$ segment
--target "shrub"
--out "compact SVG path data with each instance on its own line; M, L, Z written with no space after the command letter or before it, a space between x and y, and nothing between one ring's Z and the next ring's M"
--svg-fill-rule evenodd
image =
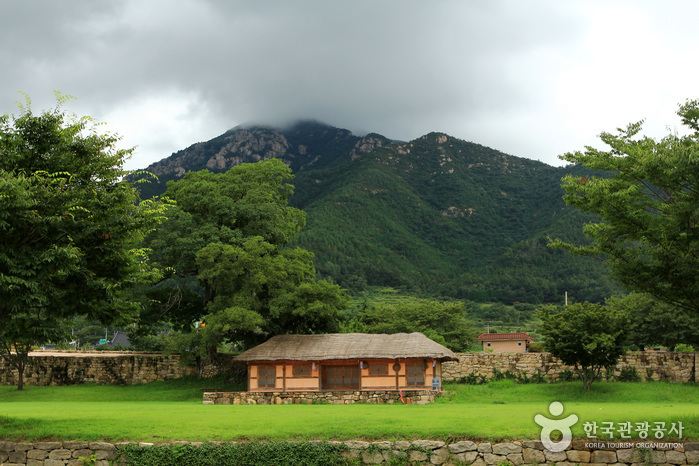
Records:
M694 352L695 350L693 346L688 344L680 343L675 346L674 351L679 352Z
M333 444L302 442L256 442L254 443L237 443L216 445L208 444L197 446L186 444L163 445L146 447L135 445L129 445L120 450L125 453L121 460L125 460L130 464L136 464L144 466L168 464L173 466L182 465L193 466L219 464L233 464L241 466L266 464L285 465L341 465L348 464L348 460L344 458L341 453L348 447L341 444Z
M532 342L528 345L527 349L529 353L540 353L545 351L544 345L543 342Z
M559 374L558 381L563 382L571 382L579 379L576 373L569 369L565 369Z
M487 378L483 375L477 375L472 373L467 376L463 376L455 382L459 384L478 385L482 385L487 382Z
M542 383L547 383L547 378L541 373L540 369L537 369L537 372L530 377L530 382L539 384Z
M625 382L637 382L641 381L641 378L637 371L635 367L631 366L627 367L624 367L620 369L620 374L617 378L618 381Z

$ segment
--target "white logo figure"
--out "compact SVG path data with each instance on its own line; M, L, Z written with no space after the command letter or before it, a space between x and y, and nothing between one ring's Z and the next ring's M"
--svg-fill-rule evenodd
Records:
M540 438L545 448L553 452L559 452L563 451L570 445L572 438L572 433L571 428L578 420L578 415L572 414L565 418L556 420L548 418L538 413L533 420L542 427L541 437ZM549 411L552 416L560 416L563 412L563 406L560 402L554 401L549 406ZM562 435L561 441L557 442L551 441L551 433L558 430Z

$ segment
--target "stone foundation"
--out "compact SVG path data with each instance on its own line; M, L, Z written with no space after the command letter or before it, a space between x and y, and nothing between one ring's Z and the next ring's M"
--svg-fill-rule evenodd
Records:
M541 464L552 465L593 464L598 465L613 464L618 466L625 465L661 464L672 465L699 464L699 443L657 443L653 442L620 444L619 448L597 448L583 441L574 441L566 451L552 452L544 449L540 441L516 441L501 443L475 442L466 440L452 443L432 440L392 441L371 442L359 441L329 442L340 446L344 449L343 456L360 464L382 464L405 460L411 464L430 465L504 465ZM129 443L85 442L50 442L20 443L0 441L0 465L62 465L75 466L92 463L97 466L107 466L111 464L126 465L120 458L119 450ZM144 447L153 444L139 444ZM89 460L83 462L81 457Z
M561 373L572 368L563 364L549 353L457 353L459 361L447 361L442 363L443 380L452 381L470 375L483 376L490 380L494 375L494 368L503 373L509 371L515 374L521 374L531 377L538 374L546 378L550 382L557 381ZM699 360L696 353L661 352L630 352L622 356L610 375L619 376L623 368L633 367L642 380L659 380L677 382L689 382L696 381L696 374L699 367Z
M429 390L403 390L402 394L398 391L323 391L315 392L311 391L301 392L205 392L203 396L203 404L239 405L244 404L254 405L287 404L353 404L358 403L391 404L399 403L412 404L427 404L434 401L435 397L440 396L440 392Z

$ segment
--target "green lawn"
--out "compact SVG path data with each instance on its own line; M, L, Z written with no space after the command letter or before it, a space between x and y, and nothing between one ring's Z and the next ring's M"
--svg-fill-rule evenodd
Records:
M27 387L23 394L12 387L0 387L0 439L13 440L65 439L121 441L151 441L187 440L194 441L338 439L403 439L410 438L433 439L536 439L541 428L532 420L537 413L548 415L548 404L558 400L565 405L564 417L574 412L581 420L572 428L576 437L585 438L582 425L586 421L637 422L682 422L684 427L683 440L699 440L699 385L658 383L596 383L590 392L583 392L580 383L516 385L509 381L492 382L482 386L448 385L450 396L431 405L292 405L258 406L203 405L199 387L220 386L209 381L183 380L126 387L90 385L59 387Z

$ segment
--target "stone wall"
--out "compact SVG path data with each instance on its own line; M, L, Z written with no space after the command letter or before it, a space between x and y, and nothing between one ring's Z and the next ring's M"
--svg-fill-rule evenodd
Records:
M545 449L540 441L515 441L503 443L476 442L466 440L452 443L430 440L415 440L410 441L385 441L371 442L359 441L329 442L344 447L343 456L360 464L382 464L405 460L411 464L432 465L452 465L461 464L481 466L509 464L513 465L530 464L564 465L568 464L623 465L656 464L683 465L699 464L699 443L637 443L618 444L616 448L600 447L581 441L574 441L566 451L552 452ZM96 461L86 463L101 466L113 464L122 465L127 464L120 459L119 450L129 443L83 442L52 442L20 443L0 441L0 465L27 465L76 466L85 464L80 457ZM140 446L153 446L141 442Z
M318 403L339 404L369 403L380 404L392 404L396 403L415 404L426 404L434 401L435 397L439 396L439 392L428 390L403 390L402 394L398 391L353 391L292 392L205 392L203 398L203 404L226 404L231 405L249 404L253 405L260 404L314 404Z
M493 377L494 368L503 373L507 371L517 374L524 374L528 377L538 374L545 377L549 381L556 381L564 370L573 368L564 365L549 353L458 353L459 360L442 363L443 380L448 381L471 375L482 375L489 379ZM644 380L664 380L676 382L683 382L696 381L696 375L699 365L699 359L696 353L658 352L630 352L620 358L614 370L614 375L618 376L623 368L631 367L635 368L639 376Z
M167 356L160 354L109 352L90 353L60 352L47 353L37 352L30 355L32 363L25 371L25 385L62 385L86 383L129 384L166 380L194 373L194 367L180 367L178 354ZM503 373L507 371L524 374L530 377L538 373L551 381L556 381L562 371L569 369L549 353L458 353L459 361L446 362L442 365L443 379L447 381L474 374L492 378L494 368ZM614 372L617 376L623 367L634 367L642 379L663 380L679 382L697 381L696 375L699 370L699 358L696 353L647 352L643 353L629 353L622 357ZM230 355L222 355L215 364L205 368L204 375L210 376L222 371L245 370L245 365L233 364ZM17 373L0 358L0 385L16 385Z
M193 367L181 367L179 363L180 355L170 355L139 353L127 353L113 352L95 353L55 352L47 354L37 353L30 353L31 364L25 369L25 384L41 386L52 385L66 385L86 383L95 383L127 385L172 379L194 373ZM17 385L17 371L0 358L0 385Z

